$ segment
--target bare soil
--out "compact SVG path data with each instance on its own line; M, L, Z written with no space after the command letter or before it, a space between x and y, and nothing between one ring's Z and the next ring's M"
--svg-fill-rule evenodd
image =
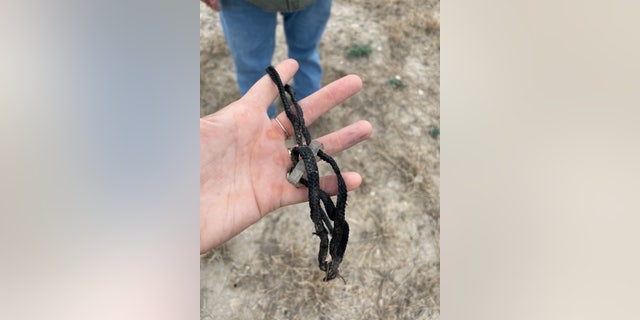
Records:
M347 283L337 279L328 283L322 282L323 273L317 267L318 238L314 234L307 204L296 205L273 212L235 238L201 257L201 319L439 319L440 310L439 225L439 144L439 102L440 54L439 1L407 0L334 0L331 18L320 46L325 84L348 74L358 74L363 80L363 90L340 106L330 111L310 127L312 136L318 137L361 119L369 120L375 129L371 139L335 156L343 171L357 171L364 177L362 186L348 195L347 219L351 228L350 241L340 270ZM201 93L201 116L207 115L239 98L232 63L216 13L201 3L200 24ZM363 57L347 57L347 49L352 43L370 44L373 52ZM286 47L280 21L277 32L277 45L274 64L286 58Z

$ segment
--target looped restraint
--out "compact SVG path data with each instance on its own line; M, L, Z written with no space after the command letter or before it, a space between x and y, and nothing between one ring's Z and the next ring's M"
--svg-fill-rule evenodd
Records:
M282 101L286 115L294 127L294 134L297 145L291 149L291 159L294 166L289 175L289 181L298 187L297 181L292 181L291 177L295 175L299 177L299 183L308 189L310 217L315 227L315 233L320 239L320 244L318 256L319 268L327 273L322 281L329 281L337 277L344 279L339 273L339 267L343 259L349 237L349 226L345 219L345 210L347 198L347 188L338 166L334 159L322 151L322 145L318 142L312 140L304 121L303 112L297 101L292 88L288 84L283 86L281 79L275 68L269 66L266 71L278 88L279 96ZM337 200L335 204L327 193L320 189L320 180L316 158L316 153L319 158L330 164L337 177L338 187ZM307 179L303 178L301 172L298 176L296 171L305 171ZM331 257L331 261L326 261L327 250ZM291 97L291 104L287 98L286 93ZM294 112L291 107L292 103L296 111ZM329 233L332 237L329 243ZM324 206L324 210L320 204L320 201Z

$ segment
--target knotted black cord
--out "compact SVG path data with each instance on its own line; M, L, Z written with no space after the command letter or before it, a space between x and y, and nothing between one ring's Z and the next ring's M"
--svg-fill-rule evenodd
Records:
M343 259L348 240L349 226L345 219L345 212L347 197L347 188L338 166L334 159L321 150L317 151L317 156L331 165L332 169L336 175L338 184L338 191L337 200L335 206L328 194L320 188L320 179L315 155L309 146L312 140L304 121L303 112L296 99L293 89L288 85L283 85L278 73L273 67L269 66L266 71L278 88L279 96L282 101L285 113L293 126L297 145L291 149L291 159L294 167L301 159L305 166L307 178L301 178L299 182L307 188L309 196L310 217L315 227L315 233L320 239L320 244L318 256L319 268L327 273L323 281L329 281L339 276L339 267ZM295 111L293 111L285 93L289 95ZM331 256L331 262L326 261L327 251ZM329 243L328 234L332 235ZM320 203L321 201L324 206L324 211Z

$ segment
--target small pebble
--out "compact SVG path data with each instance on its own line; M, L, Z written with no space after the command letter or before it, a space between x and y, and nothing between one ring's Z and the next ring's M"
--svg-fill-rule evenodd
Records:
M418 92L419 95L422 96L424 95L424 91L421 89L419 89Z

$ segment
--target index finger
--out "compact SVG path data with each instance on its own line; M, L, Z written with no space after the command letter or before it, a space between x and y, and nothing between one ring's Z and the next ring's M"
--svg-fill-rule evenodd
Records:
M266 111L273 101L278 93L278 89L269 76L266 74L252 86L249 90L240 100L245 100L252 105L258 106ZM283 83L289 82L298 69L298 62L292 59L288 59L278 64L275 68L281 78Z
M362 80L356 75L348 75L333 82L311 95L300 101L300 105L303 111L304 119L306 126L312 123L323 114L334 107L342 103L347 99L361 90L362 86ZM293 132L293 126L283 111L275 117L280 121L288 132Z

